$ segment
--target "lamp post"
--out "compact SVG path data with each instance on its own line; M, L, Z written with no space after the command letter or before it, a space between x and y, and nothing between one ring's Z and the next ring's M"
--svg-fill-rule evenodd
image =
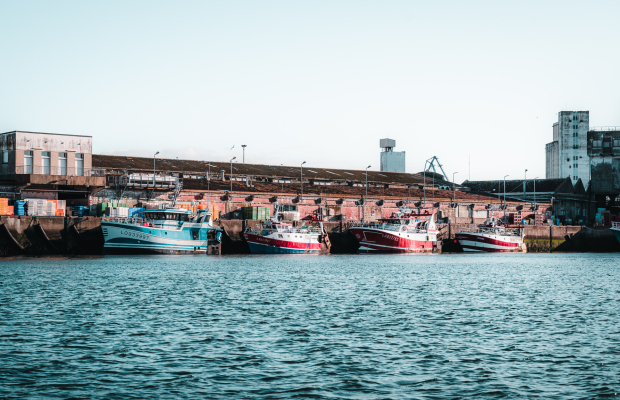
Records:
M156 160L156 155L157 155L161 152L157 151L154 155L154 168L153 181L153 185L154 183L153 189L155 189L155 184L156 180L155 182Z
M232 187L233 189L232 180L232 176L233 170L232 163L236 158L237 157L233 157L230 161L230 166L231 170L230 175L230 185L231 201L232 203L232 191L233 193Z
M523 200L525 203L526 199L526 193L527 177L527 173L528 169L525 169L524 176L524 180L523 189L524 187L523 194Z
M366 167L366 188L365 195L367 199L368 193L368 176L367 171L368 173L368 168L372 167L370 165Z
M367 201L368 193L368 168L372 167L370 165L366 167L366 182L365 193L364 210L363 208L364 214L364 220L365 218L365 205Z
M538 179L538 177L535 177L534 180L534 208L536 208L536 189L535 187L536 179ZM535 209L534 211L536 211Z
M245 163L245 147L246 149L247 145L241 145L241 146L243 150L243 163Z
M300 176L301 191L300 198L300 204L303 199L303 165L306 164L306 161L305 161L301 163Z
M453 175L453 201L456 205L455 196L455 182L454 175L458 173L459 172L454 172Z
M423 206L425 209L426 198L426 194L425 179L426 165L425 168L423 172L423 183L424 199L424 206Z
M510 175L505 175L504 178L504 206L506 206L506 188L505 184L506 180L506 176L507 177Z

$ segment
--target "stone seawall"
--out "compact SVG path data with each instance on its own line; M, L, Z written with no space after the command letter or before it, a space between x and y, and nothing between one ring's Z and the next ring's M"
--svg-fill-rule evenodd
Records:
M62 217L47 217L1 216L0 221L0 256L29 255L45 255L66 254L97 255L102 254L103 244L103 237L100 226L101 218L91 217L78 218ZM620 244L609 228L593 228L573 226L560 227L538 226L525 226L525 241L528 252L620 252ZM222 244L222 254L242 254L249 253L249 249L241 234L247 227L257 227L261 221L245 220L221 220L216 224L224 229ZM353 222L323 222L331 243L331 253L336 254L355 253L359 246L349 229ZM447 224L438 226L440 239L453 239L455 234L462 229L474 229L478 224ZM292 225L301 225L300 221Z
M90 254L94 255L102 253L103 245L103 236L101 230L99 218L91 217L79 218L57 217L1 216L0 221L0 256L25 255L81 254L86 255Z

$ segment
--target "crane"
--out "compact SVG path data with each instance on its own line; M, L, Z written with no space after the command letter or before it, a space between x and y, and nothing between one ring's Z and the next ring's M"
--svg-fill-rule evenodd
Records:
M426 159L424 171L432 172L438 174L439 174L436 169L435 164L436 164L439 169L440 170L444 180L449 182L449 180L443 169L441 164L436 156L433 156L433 157L427 160Z

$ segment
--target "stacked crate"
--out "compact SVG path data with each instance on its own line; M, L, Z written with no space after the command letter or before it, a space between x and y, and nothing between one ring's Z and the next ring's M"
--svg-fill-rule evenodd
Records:
M269 207L242 207L243 219L250 220L268 220L270 217L270 211Z
M211 213L211 215L214 220L219 218L219 214L220 214L218 205L208 204L205 202L197 205L197 210L206 210L206 211Z
M14 207L8 205L9 199L7 198L0 198L0 215L14 215Z
M24 200L17 200L16 202L15 200L14 209L15 215L19 215L22 216L26 215L25 212L25 207L26 201Z
M544 222L544 214L542 213L536 213L535 216L534 221L535 219L535 225L538 226L542 226Z

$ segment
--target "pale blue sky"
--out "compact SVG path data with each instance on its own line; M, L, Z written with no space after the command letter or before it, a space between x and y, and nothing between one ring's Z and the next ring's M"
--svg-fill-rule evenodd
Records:
M246 162L295 165L307 160L307 166L364 169L368 164L379 170L379 138L390 137L397 141L396 151L407 151L407 172L421 172L425 159L438 155L449 175L458 170L457 181L466 180L471 153L471 179L499 179L506 174L519 179L527 167L529 177L546 175L544 145L551 140L551 126L560 110L590 110L590 126L620 125L620 1L316 1L0 1L0 132L19 130L92 135L95 153L151 156L157 150L162 157L223 160L241 156L241 144L247 144Z

